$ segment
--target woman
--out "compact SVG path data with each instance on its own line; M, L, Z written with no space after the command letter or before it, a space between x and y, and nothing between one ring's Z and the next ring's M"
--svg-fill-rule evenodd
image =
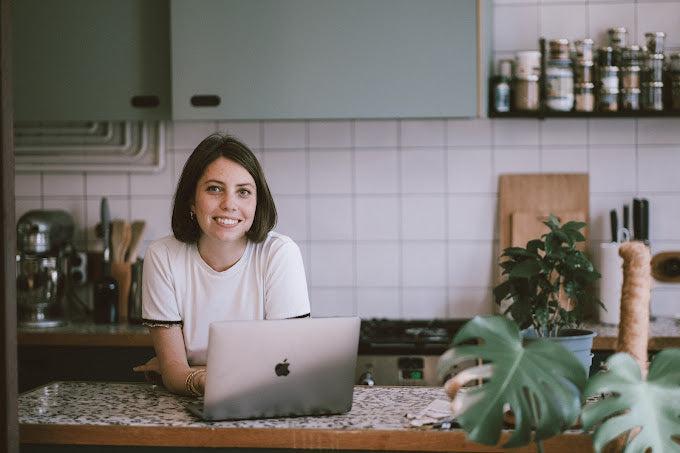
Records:
M143 274L143 318L150 331L156 357L133 370L160 373L164 385L175 394L203 395L209 323L223 320L278 319L309 316L310 310L304 268L299 248L290 238L271 231L276 222L276 211L272 197L257 158L246 145L232 137L215 134L203 140L188 159L178 182L172 216L173 235L154 241L148 248L145 256Z

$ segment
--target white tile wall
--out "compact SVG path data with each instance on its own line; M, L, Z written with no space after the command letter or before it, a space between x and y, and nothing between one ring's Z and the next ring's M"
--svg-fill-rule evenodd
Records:
M278 230L293 237L300 246L306 267L314 315L358 314L364 317L416 318L464 317L493 311L491 292L496 267L493 255L497 253L497 175L512 172L588 172L591 178L590 235L594 245L609 238L608 212L640 195L649 198L651 209L651 236L654 252L680 249L680 119L508 120L461 119L309 121L179 122L169 125L167 168L155 175L83 173L19 173L16 178L16 214L39 208L64 208L73 214L79 226L75 245L92 249L101 248L93 230L98 221L100 197L108 196L113 217L148 220L147 241L168 234L173 191L187 156L204 137L216 131L232 133L250 145L261 159L279 210ZM494 0L494 58L512 56L516 50L536 49L538 36L580 38L588 34L600 44L607 27L622 25L629 28L632 42L648 30L667 30L671 45L680 46L680 1ZM652 310L656 314L680 314L680 285L661 285L654 288Z

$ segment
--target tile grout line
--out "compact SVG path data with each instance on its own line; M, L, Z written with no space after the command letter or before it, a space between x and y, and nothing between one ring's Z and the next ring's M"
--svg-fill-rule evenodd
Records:
M404 314L404 278L403 263L404 259L403 240L403 228L401 220L397 221L397 239L399 244L398 263L398 308L399 316L403 318ZM402 192L403 188L402 175L402 119L397 119L397 142L396 146L397 152L397 184L398 192L397 215L397 219L402 219L402 206L403 196Z
M446 283L445 300L446 316L450 318L453 317L452 309L450 304L451 296L448 282L450 274L450 263L451 259L450 252L450 236L449 221L451 213L450 210L449 198L450 186L449 152L448 143L449 145L448 120L444 120L444 179L446 195L444 197L444 210L445 214L444 219L445 255L445 279Z
M351 194L352 238L353 272L353 315L357 317L359 313L358 300L358 238L356 212L357 214L356 204L356 120L350 120L350 142L351 146L350 157L350 165L351 171L350 178L351 182L350 186Z
M308 252L309 266L307 276L309 292L311 292L312 283L313 265L312 259L313 253L313 245L311 239L312 235L311 208L311 203L310 186L311 188L310 163L311 159L310 152L310 129L309 120L304 120L304 142L305 164L305 202L307 214L305 221L307 230L306 237L309 242ZM310 309L312 309L312 316L314 311L311 306L313 303L310 299Z

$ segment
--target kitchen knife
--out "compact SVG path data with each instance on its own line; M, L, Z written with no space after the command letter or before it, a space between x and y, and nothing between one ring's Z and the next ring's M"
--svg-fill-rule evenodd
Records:
M118 322L119 317L118 310L118 300L119 290L117 282L111 275L110 252L110 213L107 199L105 197L101 199L100 210L100 218L103 237L103 243L102 274L101 278L94 283L93 290L94 322L100 324L105 324Z
M104 274L108 275L110 271L110 230L111 226L110 217L110 213L107 198L103 197L100 204L100 220L103 238L103 260Z
M641 201L641 230L642 234L640 239L647 244L649 244L649 201L643 198Z
M624 204L623 207L623 218L622 222L623 224L623 228L627 229L630 233L630 229L629 218L630 217L629 206L628 204Z
M639 240L641 232L640 230L641 226L641 203L639 199L635 198L633 200L633 230L631 234L632 239Z
M611 210L610 213L610 217L611 239L612 237L611 242L617 242L618 221L617 216L617 211L615 210Z

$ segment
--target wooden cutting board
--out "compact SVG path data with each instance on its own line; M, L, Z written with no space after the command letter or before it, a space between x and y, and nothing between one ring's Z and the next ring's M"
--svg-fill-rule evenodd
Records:
M541 236L548 229L541 223L541 219L551 213L559 216L562 223L573 220L588 222L589 204L589 179L587 174L517 174L499 175L499 254L504 249L512 245L525 246L527 241ZM581 231L587 237L587 229Z

